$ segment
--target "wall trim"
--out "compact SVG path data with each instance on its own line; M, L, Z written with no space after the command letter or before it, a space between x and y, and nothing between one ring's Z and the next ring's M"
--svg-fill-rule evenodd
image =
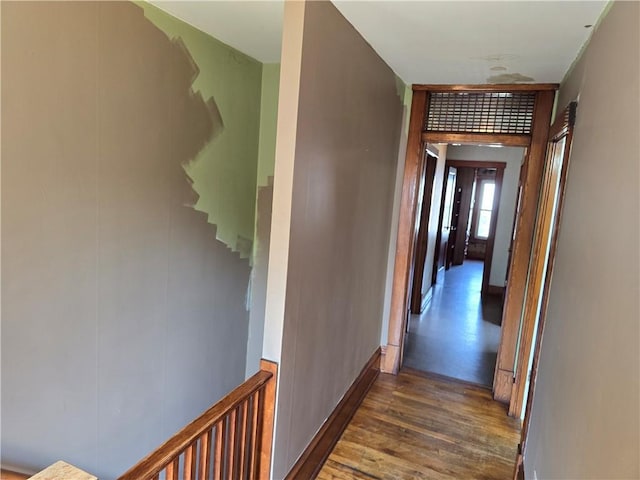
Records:
M420 315L425 312L427 308L431 302L433 295L433 284L428 290L423 299L421 306ZM408 327L408 323L407 321L407 325Z
M507 165L507 162L497 161L466 160L460 159L446 159L446 164L458 168L470 168L479 169L483 168L506 169Z
M505 291L505 287L496 286L494 285L488 285L486 291L487 295L496 295L500 296L504 295Z
M288 480L301 479L312 479L316 477L345 429L379 374L380 368L381 348L378 347L353 383L324 423L310 442L288 474L284 479Z
M518 453L515 464L514 471L513 480L525 480L524 459L522 453L522 445L520 442L518 445Z

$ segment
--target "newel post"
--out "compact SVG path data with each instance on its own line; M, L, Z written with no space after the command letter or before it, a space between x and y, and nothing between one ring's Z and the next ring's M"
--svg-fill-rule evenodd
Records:
M271 467L275 411L276 390L278 370L278 364L269 360L261 359L260 366L260 370L269 372L273 375L266 384L264 390L264 397L262 421L261 436L260 442L261 446L259 454L260 455L259 472L259 480L269 480Z

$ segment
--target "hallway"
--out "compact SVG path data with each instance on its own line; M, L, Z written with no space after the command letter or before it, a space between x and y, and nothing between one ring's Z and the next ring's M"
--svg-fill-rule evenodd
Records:
M404 355L404 366L486 386L492 386L495 365L500 337L500 324L502 312L501 297L488 295L483 303L480 296L483 270L483 261L467 260L460 266L452 266L445 274L444 283L435 285L431 303L421 315L411 315L409 329L407 334Z
M406 368L397 376L381 373L333 450L318 476L318 480L377 479L381 480L454 479L468 479L503 480L512 476L519 438L518 421L507 416L504 406L492 400L491 393L483 388L430 376Z

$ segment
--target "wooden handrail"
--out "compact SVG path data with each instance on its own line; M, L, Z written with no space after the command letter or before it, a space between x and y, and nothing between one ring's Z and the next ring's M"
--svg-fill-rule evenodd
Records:
M267 479L270 467L271 440L273 424L273 404L275 400L276 364L263 360L261 364L261 370L231 392L117 479L120 480L153 480L159 478L159 474L164 470L166 479L211 479L210 472L212 468L216 480L224 475L229 478Z
M9 470L1 469L0 472L0 480L27 480L32 475L29 475Z

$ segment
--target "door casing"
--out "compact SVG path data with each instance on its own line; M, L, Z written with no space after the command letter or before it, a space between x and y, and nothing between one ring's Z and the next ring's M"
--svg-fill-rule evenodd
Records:
M505 299L501 337L493 388L494 398L507 403L511 400L514 378L516 347L519 335L521 314L524 304L529 261L533 238L533 227L535 221L551 117L557 84L529 84L525 85L414 85L401 198L399 225L391 299L388 340L381 368L383 372L397 374L400 369L407 317L414 248L417 234L416 209L424 158L424 143L485 143L526 147L524 179L518 225L514 240ZM444 92L516 92L527 91L536 93L536 101L530 134L503 134L440 132L423 131L429 92Z

